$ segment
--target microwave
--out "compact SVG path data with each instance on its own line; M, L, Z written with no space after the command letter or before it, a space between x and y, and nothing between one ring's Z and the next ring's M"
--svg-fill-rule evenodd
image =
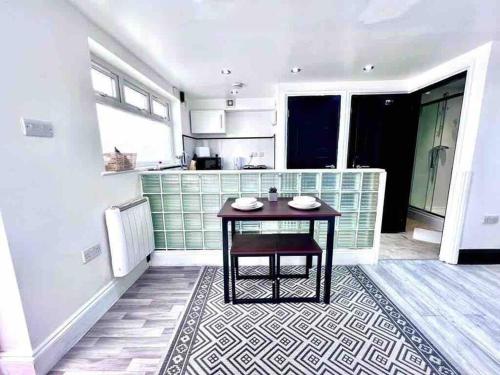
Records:
M217 156L215 157L198 157L196 160L196 169L199 170L221 170L222 168L221 162L221 158Z

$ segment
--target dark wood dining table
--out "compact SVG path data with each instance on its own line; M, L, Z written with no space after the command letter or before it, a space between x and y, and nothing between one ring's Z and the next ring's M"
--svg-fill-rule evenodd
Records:
M327 305L330 301L332 269L334 236L335 218L342 215L323 201L317 198L317 201L321 203L321 207L310 210L300 210L290 207L287 203L293 198L279 198L277 202L271 202L266 198L258 198L259 201L263 203L263 207L252 211L243 211L235 209L230 205L235 202L235 198L228 198L224 204L217 216L222 218L223 250L223 272L224 294L224 303L230 303L229 268L229 246L228 225L230 222L232 235L235 234L236 221L280 221L285 220L309 221L309 234L314 237L314 224L316 220L327 221L326 262L325 260L324 287L324 301Z

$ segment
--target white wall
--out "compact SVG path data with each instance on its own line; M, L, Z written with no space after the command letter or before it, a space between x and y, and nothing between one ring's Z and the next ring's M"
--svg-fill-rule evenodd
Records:
M226 113L226 132L225 136L230 137L269 137L274 135L274 128L273 124L274 118L274 111L230 111Z
M233 97L234 103L233 107L227 107L225 98L205 99L196 99L188 98L188 104L190 109L212 109L235 110L243 111L262 110L266 110L273 111L275 108L275 98L271 97L249 98L241 98Z
M479 129L472 167L472 176L461 246L462 249L500 249L500 225L486 225L482 223L484 215L500 215L500 154L498 148L500 141L500 112L499 108L500 88L500 42L493 42L488 67L482 105Z
M134 174L102 177L103 166L94 97L90 79L88 37L91 36L159 84L158 76L111 38L99 30L64 0L3 1L0 16L0 40L5 56L1 63L0 137L2 144L0 151L0 166L3 174L0 189L0 205L29 334L30 348L14 348L24 352L28 350L35 355L42 355L50 347L51 341L68 323L69 318L104 288L124 286L132 281L125 278L113 284L103 216L104 208L131 199L139 193L138 176ZM33 138L22 136L20 117L25 117L51 121L55 128L55 138ZM103 255L86 265L81 262L81 250L98 243L103 249ZM0 361L5 360L14 352L11 343L2 342ZM38 368L43 373L52 358ZM73 331L71 341L84 333ZM144 270L146 266L144 262L139 268ZM70 348L62 345L62 350Z
M3 222L2 214L0 211L0 286L0 301L3 301L0 305L0 351L18 352L16 354L22 356L30 355L30 344L29 335L27 330L25 316L17 283L17 279L15 273L10 250Z

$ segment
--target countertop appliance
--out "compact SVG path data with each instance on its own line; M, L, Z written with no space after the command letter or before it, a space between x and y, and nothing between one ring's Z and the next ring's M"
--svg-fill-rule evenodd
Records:
M209 147L203 146L198 146L200 147L195 147L194 153L199 157L210 157L210 151Z
M199 170L221 170L222 168L222 162L221 158L217 155L214 157L198 157L196 160L196 169Z

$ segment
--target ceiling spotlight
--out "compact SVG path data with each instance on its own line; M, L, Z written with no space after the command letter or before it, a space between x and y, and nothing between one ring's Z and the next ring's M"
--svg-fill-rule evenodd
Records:
M374 69L374 65L368 64L364 66L363 69L364 72L369 72L373 70Z
M236 95L240 92L238 90L234 89L233 88L230 92L230 94L235 95Z
M222 69L221 72L221 74L226 75L227 75L231 74L231 70L227 69Z
M291 69L291 73L297 74L298 73L302 70L300 67L292 67Z
M232 84L232 87L237 88L242 88L244 85L244 83L240 82L236 82Z

